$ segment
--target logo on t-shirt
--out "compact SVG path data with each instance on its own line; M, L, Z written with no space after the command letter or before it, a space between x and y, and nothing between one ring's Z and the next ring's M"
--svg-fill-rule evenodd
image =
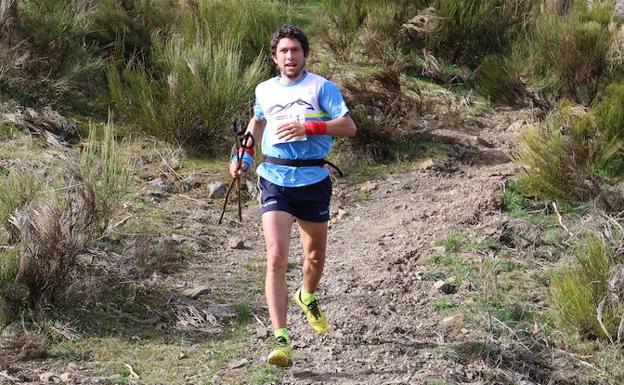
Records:
M269 108L268 109L266 113L267 115L271 115L276 114L289 109L294 106L306 106L306 110L314 110L314 107L309 103L301 99L296 99L298 100L288 103L283 106L279 104L274 105Z

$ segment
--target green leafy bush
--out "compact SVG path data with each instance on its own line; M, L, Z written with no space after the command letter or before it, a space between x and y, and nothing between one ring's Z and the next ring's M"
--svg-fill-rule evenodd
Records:
M613 247L595 235L590 235L578 246L576 252L576 264L561 271L551 279L551 297L555 308L563 325L587 337L606 337L608 332L610 336L617 337L618 329L624 310L624 304L619 296L621 288L612 284L624 273L622 269L622 254ZM604 327L600 325L599 318Z
M557 81L551 82L553 89L544 88L543 92L553 92L569 96L575 101L587 105L597 93L603 77L608 71L607 55L612 37L608 27L612 16L612 5L610 1L596 3L589 5L584 1L575 1L569 13L562 15L552 12L546 11L540 14L536 20L534 30L530 37L531 45L531 55L530 59L533 65L534 75L539 78L556 77Z

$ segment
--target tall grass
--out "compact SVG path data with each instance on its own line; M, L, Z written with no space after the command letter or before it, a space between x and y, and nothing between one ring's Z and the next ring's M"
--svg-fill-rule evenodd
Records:
M10 96L30 105L55 104L61 105L69 100L74 100L84 93L94 92L94 86L104 79L105 59L98 54L96 49L85 41L84 37L93 26L88 9L78 7L68 0L24 0L19 2L18 14L15 32L16 36L3 42L9 55L0 58L5 71L0 79L2 93ZM6 43L15 45L6 48Z
M617 279L618 275L624 273L621 269L622 253L595 235L589 235L576 249L576 264L564 269L554 276L551 282L551 297L555 308L563 325L587 337L606 337L608 332L611 336L617 336L621 318L624 314L624 303L619 296L621 288L610 284L613 279ZM600 325L599 318L604 325Z
M19 242L16 248L19 254L19 266L16 277L17 281L26 292L20 301L34 307L52 302L61 289L68 285L68 279L78 266L77 256L91 243L104 233L112 217L120 207L127 188L131 171L125 152L116 146L112 124L107 124L102 130L92 124L89 138L79 159L68 158L61 176L56 172L49 172L50 185L63 183L63 187L41 192L41 196L31 205L15 210L11 216L10 221L17 231ZM8 293L4 298L5 303L12 301ZM19 298L13 300L19 302Z
M16 241L16 230L10 221L10 217L14 214L16 210L20 210L26 207L35 200L36 195L41 189L44 182L41 176L31 170L23 170L20 172L13 172L0 178L0 224L7 230L11 237L10 241Z
M532 102L540 107L549 109L556 104L556 100L565 97L584 105L589 105L601 89L610 73L615 73L617 66L617 47L612 42L615 34L611 31L613 7L613 1L601 1L590 4L585 1L571 1L567 7L541 7L525 29L501 56L495 60L488 58L482 62L477 73L477 82L480 92L499 102L519 104ZM511 85L513 88L505 88L500 85Z
M592 101L599 88L602 76L606 74L607 68L606 56L610 46L611 36L609 25L612 15L613 4L609 1L596 2L590 6L584 1L575 1L571 11L564 16L551 12L542 12L537 19L532 39L532 58L537 76L547 76L551 71L558 80L557 84L562 88L561 92L569 96L577 102L587 104Z
M398 57L400 45L400 31L403 23L407 21L417 10L418 6L422 6L422 2L406 1L377 1L355 0L342 1L336 0L322 0L321 5L321 18L317 32L325 46L338 58L342 60L349 60L353 53L362 50L368 60L388 62Z
M83 181L92 187L97 204L100 208L98 220L102 226L106 226L112 215L118 210L121 205L123 197L127 194L132 170L128 156L117 146L114 134L114 127L110 122L101 129L93 123L89 127L89 136L80 160L80 174Z
M438 30L432 36L430 49L434 51L438 56L451 60L457 64L475 68L486 54L506 53L515 40L525 32L531 20L533 10L538 1L532 0L438 0L434 3L441 19Z
M183 39L178 37L161 44L156 44L152 53L153 59L158 58L164 69L163 74L158 77L152 76L146 68L137 68L126 73L123 80L115 69L109 70L109 84L112 98L116 103L116 108L129 120L145 131L166 140L179 143L185 146L211 151L221 148L231 116L243 111L250 106L255 85L266 76L266 69L263 57L259 56L250 66L244 66L238 46L233 43L222 45L197 41L189 45L185 45Z
M519 184L522 190L529 195L545 199L581 201L596 197L610 185L617 184L624 176L624 137L623 131L624 84L615 82L607 87L602 98L586 114L584 108L565 101L560 103L558 107L541 126L537 125L530 127L521 134L519 145L515 157L518 162L524 166L524 170L519 179Z
M197 7L184 13L179 32L169 37L154 37L149 63L144 61L119 72L113 66L108 73L110 94L117 111L141 129L158 137L210 153L223 148L229 122L234 115L248 111L253 100L253 90L256 84L267 77L269 69L268 48L271 33L279 27L280 13L284 10L268 0L259 3L254 1L204 0L197 3Z

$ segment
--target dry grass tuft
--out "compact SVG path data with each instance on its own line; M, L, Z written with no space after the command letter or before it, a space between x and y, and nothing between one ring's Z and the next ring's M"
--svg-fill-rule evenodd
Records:
M9 243L12 244L18 241L18 232L15 226L9 220L11 216L18 209L23 209L29 206L43 186L43 178L37 173L29 169L16 170L5 177L0 177L0 223L7 231L9 235Z
M49 344L45 336L34 332L26 332L21 334L20 334L6 344L6 346L0 347L0 352L3 351L9 355L15 357L16 359L25 361L46 358Z
M132 276L140 278L146 278L155 273L170 274L175 273L181 266L181 254L172 240L162 238L155 240L153 234L140 233L135 238L129 248L124 253L134 265L131 269Z
M23 111L19 111L14 113L7 113L0 116L0 123L8 123L19 127L33 134L39 135L46 142L52 145L59 145L70 140L78 138L79 134L78 130L75 124L58 113L49 107L45 107L37 110L31 108L27 108Z
M345 97L351 108L352 115L358 126L358 135L350 143L355 147L351 150L362 151L378 159L384 159L389 155L387 149L389 142L409 133L417 133L416 121L424 109L418 89L406 89L401 82L399 70L391 69L385 69L345 82L344 86L346 90ZM407 92L410 92L416 96L410 96Z
M29 289L29 298L32 305L49 302L56 290L67 284L66 279L68 275L76 266L76 257L85 247L92 240L103 231L101 219L103 214L102 208L95 199L95 194L92 186L88 184L80 184L68 188L63 195L50 196L35 209L27 211L17 211L10 220L19 231L22 250L17 280Z

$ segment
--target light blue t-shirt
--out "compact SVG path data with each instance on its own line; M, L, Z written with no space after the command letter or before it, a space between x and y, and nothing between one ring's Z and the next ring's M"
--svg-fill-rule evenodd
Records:
M312 135L285 143L280 141L274 134L276 128L285 123L296 121L301 122L313 120L320 121L327 121L341 117L348 113L348 109L338 88L334 83L316 74L305 72L297 82L290 84L282 84L279 77L275 77L259 84L256 88L256 101L254 107L254 114L257 119L267 120L262 141L262 151L264 155L284 159L323 159L329 154L332 148L332 135ZM324 167L317 166L307 167L297 167L283 166L265 162L258 165L257 172L260 176L277 185L287 187L297 187L309 185L319 182L328 176L328 170Z

